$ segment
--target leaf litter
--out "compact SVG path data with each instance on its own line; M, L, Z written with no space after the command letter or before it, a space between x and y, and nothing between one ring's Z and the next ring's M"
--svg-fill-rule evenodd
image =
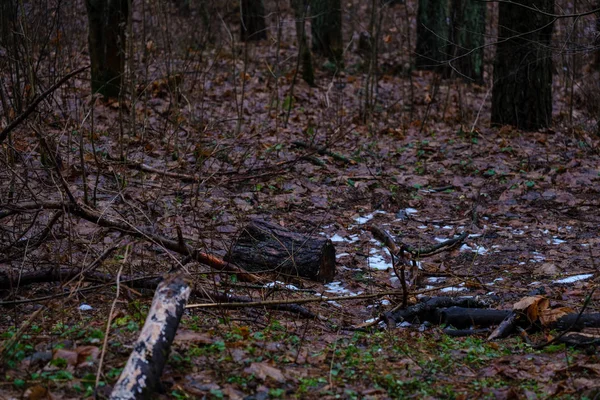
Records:
M444 112L441 102L431 101L433 118L424 123L433 74L416 72L413 81L424 101L405 104L407 78L384 74L379 85L380 108L366 123L361 120L360 73L332 76L321 72L317 89L297 82L287 127L283 128L284 111L269 104L272 93L289 93L291 74L272 80L260 59L273 63L276 55L268 43L258 43L249 62L243 103L244 125L237 134L233 103L239 78L231 72L231 58L210 50L205 54L216 66L208 72L202 93L189 91L190 106L175 110L157 79L146 110L139 102L131 110L148 124L148 136L129 136L128 156L161 170L199 177L191 183L168 174L144 172L114 162L105 173L90 176L99 182L98 207L172 235L180 225L185 239L222 256L241 227L252 217L261 217L302 232L322 232L334 242L338 258L335 281L326 285L299 280L273 282L260 288L244 286L229 277L217 277L201 265L188 265L203 289L251 296L254 300L303 298L305 289L337 295L385 293L400 288L388 251L372 240L367 227L375 221L394 234L398 241L414 247L427 247L465 231L470 234L461 248L437 254L422 264L429 296L440 294L493 298L495 309L523 308L531 320L553 321L567 311L579 309L598 277L600 157L599 140L559 122L552 132L525 132L489 127L489 100L474 87L467 108L456 99L462 83L447 82L452 105ZM168 398L406 398L577 398L598 393L600 368L596 348L575 349L559 345L536 351L518 336L487 343L484 337L451 338L430 323L357 329L365 321L373 322L402 301L399 295L382 295L380 299L328 301L305 306L322 318L307 321L291 313L258 308L186 312L163 378ZM90 393L113 290L107 289L46 302L47 311L5 355L3 397L79 398ZM128 289L112 320L103 382L110 387L124 364L147 311L151 291ZM59 241L33 251L38 260L85 265L92 247L96 253L119 237L90 223L73 226L82 239L69 249L72 259L60 259L68 247ZM104 265L102 270L115 273L121 260L136 274L165 273L172 267L172 255L157 246L136 241ZM94 108L98 146L108 154L118 154L118 106L96 102ZM352 159L346 164L331 156L318 156L324 164L311 163L293 142L302 137ZM0 317L6 341L39 305L23 304ZM75 287L48 285L19 288L17 299L32 299ZM477 141L462 127L475 119L472 110L482 108ZM80 173L74 165L66 174L78 197L83 196ZM23 128L18 145L35 155L35 140ZM171 113L179 114L180 124L162 130ZM395 107L400 104L414 108L413 120ZM296 50L290 43L280 50L291 58ZM61 138L61 131L48 124L47 133ZM597 313L597 294L587 309ZM157 66L149 74L156 78L162 73ZM86 162L95 160L90 145ZM539 340L554 334L541 330ZM87 83L82 81L78 90L87 92ZM91 135L89 122L81 127ZM564 101L559 91L556 102Z

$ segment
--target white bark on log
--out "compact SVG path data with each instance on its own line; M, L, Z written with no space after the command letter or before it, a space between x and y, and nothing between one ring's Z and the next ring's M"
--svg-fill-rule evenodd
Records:
M185 309L191 290L188 284L180 274L166 279L157 287L151 307L142 330L126 365L113 389L110 400L141 399L151 398L153 392L158 388L163 369L168 358L170 347L174 338L181 318Z

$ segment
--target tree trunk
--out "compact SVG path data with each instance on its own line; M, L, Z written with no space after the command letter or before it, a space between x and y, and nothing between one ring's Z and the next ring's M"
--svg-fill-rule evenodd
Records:
M306 13L308 4L308 0L291 0L291 4L294 11L296 29L299 51L300 63L302 70L302 77L305 82L311 86L315 86L314 67L313 68L312 54L307 42L306 33Z
M552 110L552 66L551 41L553 26L553 18L539 12L514 4L503 2L499 6L499 35L494 66L494 83L492 93L492 123L501 125L508 124L522 129L533 130L547 127L551 124ZM554 0L543 0L527 1L519 0L518 2L546 13L554 13Z
M259 41L267 38L267 34L265 16L265 8L263 0L241 0L240 4L242 17L241 20L241 41Z
M343 49L342 26L341 0L314 0L311 2L312 14L312 23L311 27L312 37L312 47L314 52L325 56L339 68L343 68Z
M101 94L107 97L118 97L121 89L121 83L125 62L126 49L125 37L129 16L128 0L86 0L85 2L88 14L89 28L88 42L91 64L91 82L92 92Z
M451 65L465 80L472 81L479 84L483 84L483 71L484 67L483 58L483 47L485 43L485 31L486 3L478 0L453 0L451 24L452 25L453 51L452 57L454 60Z
M447 0L419 0L418 4L417 21L416 64L417 69L434 70L446 74L449 69L446 64L450 50L449 43L448 4Z
M292 277L302 277L318 281L328 282L334 279L335 273L335 249L330 240L320 237L309 237L287 230L283 227L258 220L253 220L240 234L225 259L248 271L257 272L270 272L279 273Z

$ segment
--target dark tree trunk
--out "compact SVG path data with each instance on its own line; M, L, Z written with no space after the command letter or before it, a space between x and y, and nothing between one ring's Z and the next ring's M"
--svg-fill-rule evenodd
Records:
M478 0L454 0L451 15L452 35L454 46L451 65L457 72L461 76L469 81L473 81L480 84L483 83L483 47L485 43L484 37L485 33L486 3Z
M343 49L342 26L341 0L313 0L311 3L312 13L312 23L311 27L312 37L312 47L314 52L325 56L339 68L343 68Z
M492 124L512 125L522 129L533 130L547 127L551 124L552 110L552 56L550 47L553 27L553 18L520 5L503 2L499 4L499 35L494 66L494 83L492 93ZM542 0L528 1L518 0L525 5L536 8L546 13L554 13L554 0Z
M306 35L306 13L308 4L308 0L291 0L291 4L294 11L296 29L299 51L300 63L302 70L302 79L311 86L315 86L314 78L314 70L311 51L308 45Z
M271 272L283 274L289 277L302 277L318 281L328 282L334 279L335 273L335 249L330 240L320 237L309 237L287 230L283 227L258 220L253 220L240 234L225 259L251 272Z
M267 38L267 34L265 16L265 8L263 0L241 0L241 15L242 13L241 38L242 41L259 41Z
M435 70L447 74L449 69L446 63L449 58L449 42L448 5L447 0L419 0L418 4L417 21L417 32L416 55L415 65L418 69Z
M124 70L126 50L125 41L125 36L129 17L128 0L86 0L85 2L88 14L89 28L88 42L91 62L91 84L93 93L99 93L107 97L118 97L121 89L121 81Z

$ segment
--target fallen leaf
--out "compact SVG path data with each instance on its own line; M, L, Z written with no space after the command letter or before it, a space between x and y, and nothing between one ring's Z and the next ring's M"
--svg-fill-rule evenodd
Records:
M547 326L551 324L563 316L574 312L574 310L568 307L562 307L554 309L548 309L540 310L539 315L539 319L543 326Z
M282 383L286 381L280 369L275 368L264 362L259 363L253 363L243 371L249 375L253 375L261 380L266 381L269 377L277 382Z
M213 337L207 334L193 331L189 330L178 330L175 338L173 342L193 342L197 344L201 344L208 345L214 343Z
M518 311L524 312L527 316L530 322L534 322L538 320L540 312L541 311L549 308L549 300L542 296L530 296L523 299L513 305L513 310Z

